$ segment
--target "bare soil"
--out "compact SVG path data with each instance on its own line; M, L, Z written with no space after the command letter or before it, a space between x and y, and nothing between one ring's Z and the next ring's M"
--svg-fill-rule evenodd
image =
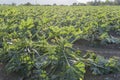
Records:
M91 42L90 42L86 40L81 40L83 39L79 40L75 42L73 47L78 50L81 50L82 52L82 54L84 54L88 51L91 51L97 54L106 57L104 58L109 58L115 56L120 57L120 44L116 44L102 45L97 46L97 47L92 45L91 47ZM86 69L85 77L84 80L120 80L120 73L115 72L117 73L114 74L102 75L93 75L89 69Z
M120 73L111 74L103 75L95 75L91 74L90 70L88 68L87 71L85 75L84 80L120 80Z
M99 55L106 57L109 57L107 58L114 56L120 57L120 44L115 44L101 45L97 46L99 45L92 45L91 42L90 42L86 40L81 39L77 41L76 41L73 46L74 48L80 50L85 53L85 52L90 51L91 51Z
M7 74L5 70L4 72L4 68L3 64L0 64L0 80L23 80L22 77L21 78L18 74L14 73Z

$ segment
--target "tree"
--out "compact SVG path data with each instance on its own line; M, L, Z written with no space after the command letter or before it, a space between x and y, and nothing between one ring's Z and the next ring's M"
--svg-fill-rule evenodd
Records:
M98 5L97 2L97 0L95 0L94 3L94 5Z
M82 3L78 3L78 6L86 6L86 4Z
M106 0L105 3L107 5L109 5L109 0Z
M27 4L23 4L26 6L30 6L33 5L29 2L25 3Z
M87 5L92 5L93 7L94 3L92 0L91 2L87 2Z
M16 3L13 3L10 5L15 6L16 6Z
M77 6L77 3L74 3L71 5L76 6Z
M57 6L56 2L55 4L54 2L53 6Z
M120 0L114 0L114 1L116 5L120 5Z

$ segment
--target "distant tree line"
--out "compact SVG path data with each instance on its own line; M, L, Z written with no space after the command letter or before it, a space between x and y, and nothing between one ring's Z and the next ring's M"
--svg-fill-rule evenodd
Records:
M95 1L91 1L86 3L74 3L70 6L87 6L92 5L90 6L95 6L108 5L120 5L120 0L116 0L112 1L108 0L104 1L104 2L100 0L93 0ZM33 4L29 2L28 2L24 4L20 4L20 5L25 6L40 6L40 4ZM55 2L53 5L49 4L45 4L44 6L57 6L57 4ZM11 3L13 4L0 4L3 5L16 6L16 3ZM60 4L62 5L58 5L61 6L68 6L66 5Z
M104 2L100 0L96 0L92 2L87 2L87 5L99 6L100 5L120 5L120 0L115 0L113 1L107 0Z
M86 4L82 3L74 3L71 5L76 6L80 6L78 5L82 6L86 6L89 5L93 6L106 5L120 5L120 0L116 0L112 1L108 0L104 1L104 2L100 0L96 0L88 2Z

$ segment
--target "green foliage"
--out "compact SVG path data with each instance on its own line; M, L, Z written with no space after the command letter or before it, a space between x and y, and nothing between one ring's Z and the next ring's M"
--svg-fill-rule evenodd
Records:
M4 42L3 49L1 49L0 58L2 63L6 64L5 69L6 67L7 72L19 72L19 74L25 77L34 78L41 80L57 80L74 80L83 79L85 71L85 67L84 63L79 60L75 60L78 59L82 56L78 56L72 48L71 44L65 39L62 38L55 40L54 45L49 44L46 40L42 38L40 41L36 42L34 42L30 40L26 39L26 40L13 43L14 42Z
M88 61L86 65L90 67L90 69L94 75L100 75L113 73L118 72L120 72L120 58L118 57L113 57L109 59L105 59L103 56L95 55L94 53L88 52L87 55L84 56L84 59L85 57Z
M52 7L41 6L37 7L38 6L33 6L25 7L27 6L9 7L2 7L1 5L0 12L0 62L4 64L5 66L5 70L9 73L13 72L17 72L22 76L25 78L28 78L28 80L81 80L84 78L85 68L86 65L90 66L94 74L106 74L111 72L120 71L119 68L120 64L119 63L119 59L117 58L110 58L109 60L104 58L105 57L98 56L92 53L83 58L80 51L77 51L73 49L73 44L76 40L83 39L88 40L92 42L98 40L102 43L103 41L106 44L114 43L112 44L119 44L120 42L119 38L110 35L109 33L111 30L115 30L116 34L118 34L120 29L119 24L120 24L120 20L119 13L120 15L119 7L96 7L98 8L92 7L60 7L56 6Z

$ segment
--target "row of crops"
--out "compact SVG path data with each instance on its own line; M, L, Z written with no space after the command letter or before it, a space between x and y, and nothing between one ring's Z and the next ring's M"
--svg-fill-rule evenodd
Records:
M120 10L118 6L110 7L70 7L68 6L64 7L55 6L51 7L45 6L28 6L30 7L24 6L13 7L7 6L1 6L0 9L0 62L5 65L5 70L9 73L14 72L18 72L20 76L21 76L29 80L84 80L85 66L89 66L94 74L105 74L112 73L118 71L120 71L120 59L116 57L110 58L111 59L106 59L102 56L98 56L91 52L86 52L88 53L84 56L81 55L81 51L78 50L73 48L73 45L76 40L82 39L87 40L96 45L95 43L98 42L98 43L103 45L114 44L120 44L120 31ZM113 32L117 37L111 35L110 32Z

